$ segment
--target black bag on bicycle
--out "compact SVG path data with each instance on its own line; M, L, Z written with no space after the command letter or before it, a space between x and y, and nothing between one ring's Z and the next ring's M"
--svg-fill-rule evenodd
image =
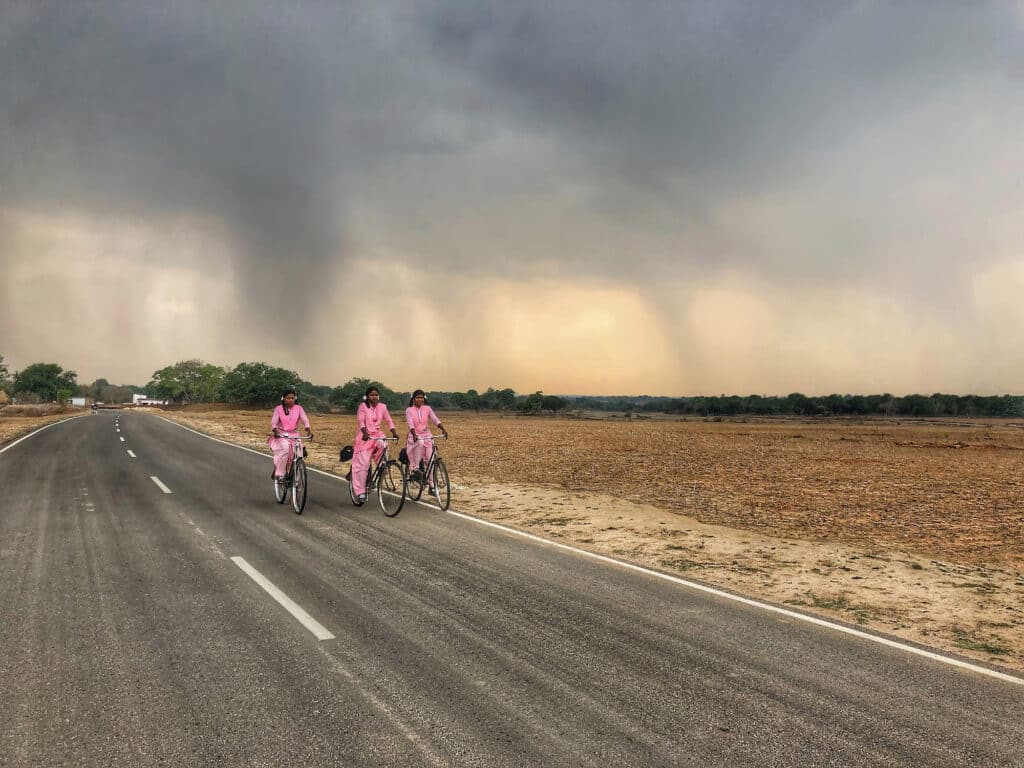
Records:
M353 457L354 454L353 447L354 446L348 445L341 448L339 456L339 461L341 462L350 461Z
M404 446L399 453L399 460L402 464L409 465L409 460L407 450Z

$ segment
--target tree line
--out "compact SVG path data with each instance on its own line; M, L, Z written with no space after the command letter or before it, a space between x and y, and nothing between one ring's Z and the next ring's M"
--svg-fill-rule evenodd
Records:
M860 416L1024 418L1024 396L1007 395L991 396L941 394L895 396L891 394L808 396L797 392L785 396L733 395L680 397L642 396L553 396L539 391L522 395L510 388L427 392L428 401L434 408L513 412L528 414L556 413L569 410L635 413L662 413L699 416ZM90 384L78 384L77 374L54 363L35 363L12 375L0 354L0 391L23 402L67 402L73 396L87 396L102 402L127 402L137 393L179 404L222 403L261 408L275 404L284 389L295 389L306 410L325 412L335 408L354 412L369 385L380 389L382 400L393 410L404 409L411 393L394 390L380 382L357 376L339 386L317 385L304 380L297 372L260 362L244 362L230 368L194 359L182 361L158 370L145 386L113 385L103 377Z
M73 397L90 397L96 401L117 403L130 401L133 394L145 392L143 387L128 385L121 386L111 384L106 378L101 378L90 384L78 383L76 371L67 370L55 363L34 363L12 374L0 354L0 405L12 398L24 403L44 403L55 402L66 405Z
M808 396L801 393L792 393L786 396L733 395L681 397L677 398L651 396L629 397L572 397L568 399L573 409L641 413L660 413L701 416L735 416L740 415L773 416L859 416L941 417L1024 418L1024 396L1008 395L988 396L943 394L895 396L889 393L869 395L833 394L825 396Z
M268 406L278 402L282 390L295 389L301 402L307 410L322 411L338 408L354 412L369 386L376 386L381 394L381 400L393 410L406 408L411 393L394 390L381 382L362 377L355 377L339 386L317 385L304 380L297 372L260 362L241 363L231 369L196 360L179 362L156 371L144 390L149 396L181 404L222 402L255 407ZM537 392L527 395L518 395L512 388L492 389L480 393L472 389L465 392L428 392L427 397L433 407L478 410L515 411L526 413L556 412L570 407L567 400Z

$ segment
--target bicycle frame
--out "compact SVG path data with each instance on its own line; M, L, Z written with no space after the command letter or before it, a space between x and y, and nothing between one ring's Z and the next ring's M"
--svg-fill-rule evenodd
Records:
M304 440L312 440L312 437L307 437L296 435L283 434L276 436L280 439L288 440L290 453L285 474L282 478L274 478L274 489L275 499L279 504L283 503L290 489L295 513L300 515L306 503L307 485L307 477L304 460L304 453L302 444Z
M438 438L433 435L428 436L417 436L418 441L431 442L431 453L430 458L424 470L424 477L429 477L431 472L436 464L441 458L438 451ZM445 436L441 439L447 439Z
M376 491L381 508L387 516L392 517L398 514L405 502L407 486L407 480L404 467L390 458L390 443L397 442L397 438L391 437L371 437L370 440L382 441L384 449L375 467L371 467L368 471L363 501L359 501L355 493L353 483L349 481L349 494L354 505L361 506L372 493ZM391 467L395 467L400 474L400 489L391 477L392 483L386 482L386 476ZM392 505L391 501L386 501L384 497L398 497L397 505Z
M439 453L437 445L438 437L430 434L430 436L417 436L417 440L430 441L432 446L431 454L421 477L411 480L417 484L417 489L415 493L410 489L409 494L412 499L418 501L425 486L431 486L430 493L443 511L447 510L450 504L450 481L445 463ZM410 478L414 471L419 469L410 466ZM447 435L443 435L443 439L447 439Z

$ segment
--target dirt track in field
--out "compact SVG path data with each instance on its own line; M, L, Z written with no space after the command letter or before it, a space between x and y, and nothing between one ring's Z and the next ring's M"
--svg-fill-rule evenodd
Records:
M855 623L1005 666L1024 670L1024 424L951 422L729 421L618 418L580 419L441 413L453 439L441 447L452 473L455 508L578 546L750 595ZM162 414L211 434L264 450L270 413L199 408ZM328 470L345 471L337 462L337 448L351 442L356 428L352 415L313 415L315 442L310 463Z

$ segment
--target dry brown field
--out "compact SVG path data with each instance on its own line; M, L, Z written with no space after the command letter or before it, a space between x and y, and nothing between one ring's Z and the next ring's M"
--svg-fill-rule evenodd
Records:
M1024 422L967 424L951 422L731 421L650 419L582 419L508 416L457 412L441 414L454 438L442 448L455 483L466 485L482 482L534 484L572 491L598 492L684 514L699 521L775 536L870 547L896 547L965 564L1000 564L1024 570ZM268 413L210 408L179 412L232 438L260 447L269 429ZM312 416L317 436L316 465L337 470L337 447L351 443L355 432L354 416L333 414ZM406 433L401 418L395 420L403 440Z

